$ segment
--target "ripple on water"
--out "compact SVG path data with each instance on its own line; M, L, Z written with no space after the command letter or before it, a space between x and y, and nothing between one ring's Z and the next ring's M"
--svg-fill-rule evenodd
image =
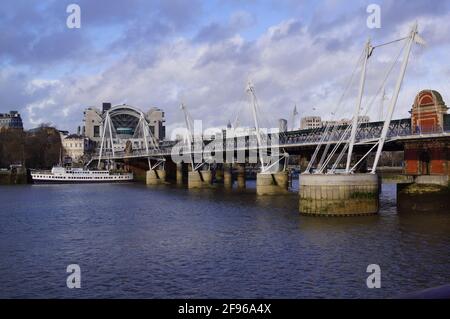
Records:
M358 298L388 297L449 282L450 215L442 214L396 214L395 185L383 185L380 214L375 216L340 218L319 218L298 215L298 196L294 194L277 197L257 197L254 193L254 182L249 182L249 189L244 193L209 190L195 192L170 186L153 188L135 184L113 185L31 185L12 187L0 186L0 199L3 204L0 214L0 297L45 298L49 297L76 298L203 298L262 298L343 297ZM82 289L70 290L65 287L66 265L77 262L82 268ZM372 263L380 264L382 271L382 289L366 289L366 266Z

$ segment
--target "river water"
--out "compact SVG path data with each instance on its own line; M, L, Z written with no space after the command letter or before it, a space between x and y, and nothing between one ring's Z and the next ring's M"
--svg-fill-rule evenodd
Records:
M149 187L139 184L91 185L40 185L0 186L0 298L291 298L369 298L392 297L417 290L450 283L450 215L438 212L427 214L397 214L395 202L395 185L383 185L380 214L375 216L335 218L300 216L298 212L298 194L273 197L259 197L255 195L254 182L249 181L246 193L227 192L222 189L194 191L171 186ZM66 285L66 266L77 263L81 269L81 289L68 289ZM378 264L381 269L381 289L368 289L366 285L366 269L369 264Z

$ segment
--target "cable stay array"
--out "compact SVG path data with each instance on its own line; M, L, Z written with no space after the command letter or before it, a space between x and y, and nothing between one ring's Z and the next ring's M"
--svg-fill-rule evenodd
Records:
M187 131L184 137L185 148L187 148L190 159L192 170L195 171L199 170L206 164L207 164L202 155L203 154L198 154L198 156L195 156L195 150L203 150L204 146L203 135L201 131L200 136L195 136L194 123L193 119L184 103L181 103L180 108L183 111ZM208 164L208 169L210 168Z
M113 121L117 121L125 127L132 127L133 134L131 140L142 141L142 145L150 167L152 167L150 160L151 158L156 160L156 166L164 165L165 159L162 157L156 157L152 156L152 152L156 152L160 151L159 145L150 129L149 125L145 117L144 113L133 107L125 104L113 107L105 113L102 127L100 149L98 160L98 168L100 169L102 159L110 160L116 156L116 148L118 143L121 143L119 128ZM127 151L128 147L127 145L124 150Z
M382 150L387 138L388 129L393 115L405 74L413 44L425 45L425 41L418 33L418 26L415 22L408 36L384 43L378 45L372 46L370 40L365 43L363 51L341 96L335 108L340 109L344 99L353 83L356 70L360 69L359 89L351 121L343 131L338 129L342 125L336 121L330 121L326 124L319 142L304 173L302 174L321 174L325 173L330 174L335 174L338 167L346 154L345 168L344 173L349 174L353 173L366 157L376 148L376 152L374 162L370 173L375 173ZM375 49L404 41L404 43L395 59L391 64L382 80L381 84L367 107L363 107L362 103L365 89L368 63L373 54ZM352 166L351 164L354 147L357 142L356 138L358 129L361 124L361 112L363 109L366 116L376 100L380 101L379 118L384 121L380 136L376 140L370 150ZM383 116L384 108L384 101L387 101L385 91L386 83L394 68L399 62L401 55L403 55L402 61L392 97L390 98L385 117ZM323 145L325 145L324 149L315 170L313 170L313 166L317 159ZM335 144L332 149L330 144ZM335 111L331 113L335 117Z
M269 147L269 134L273 135L278 134L273 132L263 131L260 126L261 120L261 112L257 96L256 95L255 89L251 81L249 81L247 86L246 91L250 98L250 105L255 129L254 133L256 137L258 150L258 154L261 170L261 174L271 174L279 171L279 164L284 162L284 168L286 168L287 162L289 155L284 149L280 152L277 146L275 147ZM278 138L285 133L278 133L279 134ZM273 139L270 139L270 142L273 143ZM276 151L276 154L272 153Z

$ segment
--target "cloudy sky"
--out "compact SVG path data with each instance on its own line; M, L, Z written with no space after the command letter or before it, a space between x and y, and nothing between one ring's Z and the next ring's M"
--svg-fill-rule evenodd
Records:
M73 131L82 123L82 110L88 106L100 106L105 100L117 104L127 103L145 110L154 105L165 110L169 130L184 124L179 107L180 101L187 105L193 118L203 120L205 126L221 126L239 116L242 126L248 122L248 100L244 89L249 78L254 84L266 125L271 125L280 117L289 119L295 103L301 116L320 115L325 118L349 116L354 105L357 81L351 87L342 105L336 109L336 105L346 86L367 38L375 45L407 35L410 26L417 20L420 32L427 42L425 47L414 47L396 112L395 118L407 117L415 95L420 89L433 88L441 91L445 101L450 101L450 68L448 57L450 46L450 1L406 0L364 1L236 0L53 0L2 0L0 12L0 112L20 110L26 129L44 122ZM378 101L367 107L373 99L387 70L404 44L400 42L390 46L376 49L369 62L366 94L364 98L365 110L373 119L377 119L380 105ZM368 29L366 22L368 15L365 8L372 3L379 4L381 9L381 29ZM68 29L66 8L72 2L81 7L81 29ZM391 96L398 67L395 67L386 86L386 95Z

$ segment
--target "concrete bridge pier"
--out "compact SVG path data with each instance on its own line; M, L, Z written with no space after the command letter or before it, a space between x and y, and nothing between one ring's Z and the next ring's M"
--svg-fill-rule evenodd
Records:
M282 172L270 173L258 173L256 181L256 189L257 195L273 195L286 194L288 193L289 179L289 175L287 171L280 171Z
M404 154L404 174L409 177L411 183L407 184L397 184L397 205L399 213L412 212L419 212L428 213L443 212L450 213L450 205L448 205L450 194L450 141L443 139L429 141L411 140L404 142L405 151Z
M196 171L189 171L188 176L188 187L189 189L202 188L207 188L211 187L212 181L212 172L209 170L198 170Z
M146 184L149 185L156 185L165 184L166 180L166 171L163 169L151 169L146 172Z
M224 167L222 166L216 166L215 170L214 171L215 175L214 177L215 183L222 184L224 181Z
M450 177L447 175L423 175L413 177L413 182L409 183L397 184L397 207L399 213L409 213L413 212L426 213L433 213L440 212L450 213L450 207L448 204L448 200L450 197Z
M179 185L183 185L183 163L177 163L176 166L176 184Z
M223 180L224 188L228 189L232 189L233 185L233 178L232 169L230 164L223 164Z
M337 174L333 175L319 174L301 174L299 178L299 192L300 196L299 205L299 211L303 214L329 216L345 216L374 214L378 212L379 206L379 197L380 183L377 174Z
M237 164L236 167L236 172L237 170L236 177L237 185L237 189L242 190L246 188L246 183L245 168L245 164Z

